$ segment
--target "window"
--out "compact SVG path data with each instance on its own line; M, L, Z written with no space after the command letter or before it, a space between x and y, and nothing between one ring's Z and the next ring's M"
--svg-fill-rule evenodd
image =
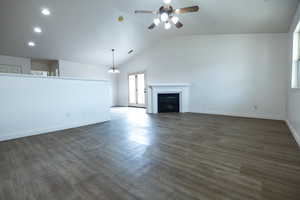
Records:
M293 36L293 50L292 73L292 79L291 77L292 84L291 82L292 88L300 88L300 22L297 26Z
M300 87L300 59L298 59L297 70L297 83L298 81L297 87Z

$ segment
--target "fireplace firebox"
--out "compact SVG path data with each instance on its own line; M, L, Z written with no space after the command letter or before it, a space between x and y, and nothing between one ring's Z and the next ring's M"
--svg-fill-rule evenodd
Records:
M158 94L158 112L161 113L165 113L180 112L180 97L179 93L170 93L166 94Z

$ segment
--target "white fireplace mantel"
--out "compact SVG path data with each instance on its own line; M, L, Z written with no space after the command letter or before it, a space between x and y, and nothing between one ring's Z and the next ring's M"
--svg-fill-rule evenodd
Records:
M189 90L190 84L182 83L184 84L173 83L175 84L149 84L148 87L148 103L147 112L150 113L154 113L154 114L158 113L158 94L175 93L179 93L180 99L180 112L184 113L185 112L189 112Z

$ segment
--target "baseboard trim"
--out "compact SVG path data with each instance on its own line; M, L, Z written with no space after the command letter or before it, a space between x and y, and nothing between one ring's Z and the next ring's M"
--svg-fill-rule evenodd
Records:
M26 137L37 135L45 134L58 131L74 128L76 128L93 124L102 123L108 121L109 121L109 119L105 119L105 120L85 121L87 122L73 123L68 125L62 126L54 127L43 129L31 130L24 132L13 133L1 136L0 134L0 141L4 141L16 139Z
M277 120L284 121L285 119L280 116L264 114L258 114L252 113L248 114L242 113L237 113L221 112L215 112L211 111L213 112L189 112L192 113L197 113L201 114L216 115L227 116L236 117L251 118L262 119L273 120Z
M294 137L299 147L300 147L300 137L295 128L293 128L293 127L289 121L290 120L285 120L286 123Z

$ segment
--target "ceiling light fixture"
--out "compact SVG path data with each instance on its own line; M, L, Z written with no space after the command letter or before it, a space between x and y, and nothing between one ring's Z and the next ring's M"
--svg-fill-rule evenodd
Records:
M169 0L164 0L165 5L163 5L157 10L135 10L136 15L137 14L153 14L156 16L152 23L147 29L152 30L159 25L160 22L164 22L163 23L166 29L168 29L172 26L169 24L174 24L177 29L183 28L183 24L178 20L180 19L176 16L180 14L190 13L194 13L199 11L199 7L198 5L176 9L171 5L169 4L173 1ZM158 14L158 19L156 19ZM161 21L158 20L160 19Z
M158 26L160 23L160 19L159 18L155 18L154 21L153 21L156 26Z
M28 46L33 47L35 46L35 43L33 41L29 41L31 42L28 42Z
M161 19L161 21L165 22L169 19L169 15L165 12L163 12L160 17Z
M35 33L42 33L42 29L39 27L35 27L34 30Z
M179 22L179 18L177 16L173 16L171 19L174 24L177 24Z
M117 69L111 69L113 68L109 69L108 73L115 74L119 74L121 72Z
M166 22L165 25L165 29L167 30L171 28L171 23L170 22Z
M108 70L108 73L115 74L121 73L119 72L121 71L117 69L115 65L115 54L114 56L115 52L115 49L112 49L112 53L113 63L112 67Z
M171 4L172 0L164 0L164 3L167 4Z
M49 9L45 8L43 9L42 9L41 13L46 16L49 16L51 13Z

